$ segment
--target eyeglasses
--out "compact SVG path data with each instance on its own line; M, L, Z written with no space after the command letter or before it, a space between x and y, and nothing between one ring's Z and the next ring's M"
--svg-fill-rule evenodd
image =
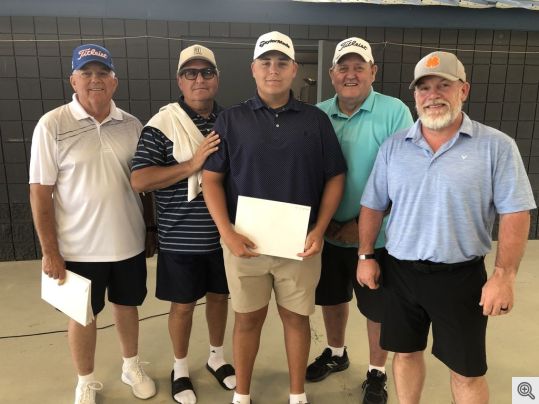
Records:
M182 69L178 72L181 77L182 75L188 80L196 80L196 79L200 73L203 79L208 80L213 79L217 74L217 70L213 67L204 68L200 69L190 68Z

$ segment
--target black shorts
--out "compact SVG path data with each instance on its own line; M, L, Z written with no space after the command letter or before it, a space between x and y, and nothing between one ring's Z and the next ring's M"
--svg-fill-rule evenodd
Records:
M159 299L184 304L192 303L205 296L207 292L219 294L229 294L224 265L222 250L216 252L207 254L179 254L159 251L157 262L157 274L156 297Z
M147 294L146 283L147 271L145 253L143 252L133 257L125 260L114 262L81 262L65 261L66 268L71 271L91 280L91 302L94 315L96 315L103 310L105 303L105 292L107 289L108 300L115 304L130 306L138 306L142 304Z
M325 306L341 304L351 301L352 297L352 291L355 292L358 309L368 319L375 322L381 322L383 314L384 296L384 291L382 287L372 290L365 286L361 287L357 281L356 274L358 259L356 247L349 248L336 246L325 241L322 253L322 266L321 277L316 290L315 304ZM376 258L382 270L383 258L387 252L384 247L375 250Z
M437 265L432 266L421 264L416 261L402 261L388 255L385 270L386 308L382 323L380 344L383 349L395 352L409 353L426 349L429 327L432 322L433 338L432 353L455 373L468 377L476 377L484 375L487 371L485 341L487 321L488 317L483 315L482 308L479 304L482 290L487 278L483 258L449 267Z

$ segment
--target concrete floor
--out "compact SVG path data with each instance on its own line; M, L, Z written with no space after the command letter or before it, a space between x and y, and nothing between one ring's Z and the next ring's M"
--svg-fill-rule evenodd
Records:
M0 262L0 403L51 404L72 403L76 376L73 370L67 345L65 316L40 300L40 262ZM538 296L539 241L531 241L517 279L516 306L510 315L490 320L488 330L489 383L492 404L511 404L511 376L539 376L539 323ZM155 259L149 261L148 298L140 310L140 351L142 359L151 363L144 368L156 381L159 393L147 403L171 403L169 377L172 364L172 355L167 328L168 304L157 300L153 295L155 280ZM346 337L351 363L349 370L330 376L326 381L305 385L311 404L356 404L360 402L360 388L368 363L368 356L364 318L356 310L352 310ZM281 326L273 302L264 329L252 386L252 397L255 404L271 404L286 403L288 396L288 381ZM120 381L121 361L114 326L98 331L98 339L95 374L105 387L98 395L98 404L116 404L140 401L133 397L128 387ZM196 308L189 357L191 377L198 395L198 404L224 404L230 402L231 392L224 391L205 369L208 347L207 330L204 318L204 305ZM448 384L448 373L444 366L427 353L427 375L422 404L449 404L451 400ZM314 359L325 348L325 333L320 308L312 317L312 342L310 358ZM234 315L230 312L225 346L227 359L231 358L231 332ZM99 328L112 324L111 312L107 307L97 320ZM391 376L389 390L389 403L397 403ZM488 268L492 268L493 256L488 256L487 261ZM388 360L388 371L392 367Z

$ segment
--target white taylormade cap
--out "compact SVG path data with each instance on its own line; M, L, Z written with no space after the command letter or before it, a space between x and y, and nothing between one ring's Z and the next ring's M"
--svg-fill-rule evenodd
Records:
M257 40L254 51L253 60L257 59L263 54L270 51L278 51L284 54L290 58L290 59L295 60L295 54L293 44L291 39L286 35L276 31L274 31L261 35Z

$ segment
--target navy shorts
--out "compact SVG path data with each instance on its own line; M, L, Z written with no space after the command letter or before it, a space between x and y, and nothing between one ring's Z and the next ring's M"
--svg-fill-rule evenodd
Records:
M91 280L91 303L94 316L103 310L105 303L105 292L107 289L108 300L115 304L130 306L138 306L142 304L147 294L146 283L147 271L145 253L143 252L133 257L125 260L114 262L81 262L65 261L66 268L71 271Z
M322 266L321 277L316 290L315 304L325 306L341 304L352 300L352 293L355 292L358 309L368 319L375 322L381 322L383 314L384 298L384 291L382 287L372 290L365 286L361 287L357 281L356 274L358 259L356 247L341 247L333 245L325 241L322 253ZM380 248L375 250L376 258L382 271L384 259L384 257L387 252L385 248ZM382 276L379 281L382 283Z
M487 279L483 258L475 260L446 266L438 264L430 265L420 261L402 261L388 255L385 270L386 307L382 323L380 344L383 349L395 352L408 353L425 350L427 343L427 339L431 322L433 333L433 342L432 353L455 373L468 377L476 377L484 375L487 369L485 342L487 319L479 305L482 289Z
M224 265L222 250L207 254L179 254L159 251L157 263L157 274L156 297L159 299L184 304L192 303L203 297L208 293L225 294L229 294Z

